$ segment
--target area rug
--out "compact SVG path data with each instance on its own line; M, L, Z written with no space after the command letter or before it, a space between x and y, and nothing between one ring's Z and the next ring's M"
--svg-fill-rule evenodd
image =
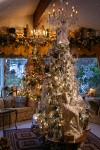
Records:
M48 146L47 144L47 148L42 147L43 141L40 140L42 140L41 136L35 133L33 133L32 129L28 128L24 128L26 129L19 129L5 130L4 133L5 137L7 137L9 139L11 147L11 150L47 150L45 149L51 150ZM87 139L82 143L82 148L80 149L85 150L100 150L100 139L93 134L94 133L89 132L87 135ZM58 147L58 148L53 149L55 150L62 150L62 148Z
M82 143L83 145L82 146L82 150L100 150L100 138L97 137L97 136L90 132L89 133L88 131L86 140Z
M40 142L39 139L36 134L31 131L33 130L29 128L25 128L23 129L16 129L18 130L14 129L10 130L5 130L4 132L4 136L8 138L10 143L11 150L40 150L41 148Z

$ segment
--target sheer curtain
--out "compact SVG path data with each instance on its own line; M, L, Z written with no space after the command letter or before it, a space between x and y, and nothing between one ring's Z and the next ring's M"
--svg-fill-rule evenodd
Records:
M1 98L4 94L3 87L4 89L4 59L2 58L0 58L0 96Z

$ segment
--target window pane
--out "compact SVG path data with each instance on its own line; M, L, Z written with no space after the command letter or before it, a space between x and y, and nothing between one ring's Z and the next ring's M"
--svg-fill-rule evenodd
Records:
M77 72L76 75L77 80L78 78L79 86L79 90L80 94L84 95L90 88L94 88L99 87L100 83L100 71L98 67L98 65L97 58L79 58L76 63Z
M13 84L14 83L18 86L16 87L20 87L21 86L21 82L23 75L25 67L25 65L27 61L27 59L6 59L6 86L11 87Z

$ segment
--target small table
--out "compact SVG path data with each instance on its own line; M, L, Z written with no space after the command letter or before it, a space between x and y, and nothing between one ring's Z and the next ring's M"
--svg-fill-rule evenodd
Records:
M3 127L3 135L4 133L4 126L5 116L9 116L9 126L10 128L11 120L11 113L15 112L16 117L15 118L15 126L17 130L16 122L17 120L17 109L13 108L2 108L4 109L0 109L0 117L2 117L3 123L2 121Z

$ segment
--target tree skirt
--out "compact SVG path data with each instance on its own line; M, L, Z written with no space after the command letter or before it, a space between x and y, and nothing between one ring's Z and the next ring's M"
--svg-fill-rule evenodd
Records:
M24 129L19 129L5 130L4 134L9 140L11 146L11 150L41 150L46 149L51 150L50 145L50 143L46 141L44 147L44 142L42 137L40 137L42 136L32 132L32 129L26 128ZM87 135L87 139L81 144L82 146L82 150L100 150L100 139L90 132ZM58 145L56 143L56 147L55 145L54 150L66 150L66 146ZM74 150L73 148L70 150Z

